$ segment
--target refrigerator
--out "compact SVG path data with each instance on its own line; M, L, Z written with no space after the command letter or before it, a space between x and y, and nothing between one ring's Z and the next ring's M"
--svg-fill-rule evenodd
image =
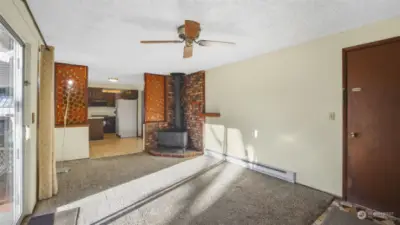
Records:
M137 109L138 103L137 105L137 100L118 99L116 102L116 132L117 134L120 138L135 137L137 136L137 132L138 126L137 122L138 120Z

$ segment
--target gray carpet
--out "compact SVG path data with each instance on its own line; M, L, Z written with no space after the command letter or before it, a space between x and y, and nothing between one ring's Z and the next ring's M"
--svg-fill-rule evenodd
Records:
M68 167L72 170L68 173L58 174L58 181L59 191L58 195L46 200L39 201L33 214L42 214L56 211L57 207L64 205L122 184L138 178L155 172L174 165L188 159L176 158L168 158L151 156L146 153L139 153L137 154L96 159L84 159L58 163L57 167Z
M345 212L340 210L340 209L335 207L328 213L325 219L321 225L375 225L377 224L369 220L361 220L357 218L354 214Z
M251 171L230 163L225 163L139 208L128 211L123 215L118 215L103 224L123 225L134 224L140 225L144 224L161 225L200 224L208 225L217 224L227 224L231 225L238 224L289 225L310 225L326 210L333 198L331 195L302 186L289 183L255 172Z

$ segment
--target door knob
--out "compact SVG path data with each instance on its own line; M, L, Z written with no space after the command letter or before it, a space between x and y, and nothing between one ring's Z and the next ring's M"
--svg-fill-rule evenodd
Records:
M355 138L358 137L358 133L354 132L351 132L350 135L351 138Z

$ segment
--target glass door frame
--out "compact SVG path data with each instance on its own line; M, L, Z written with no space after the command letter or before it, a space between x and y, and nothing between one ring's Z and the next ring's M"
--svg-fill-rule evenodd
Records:
M0 14L0 23L9 33L19 45L17 57L17 63L13 71L17 74L14 80L14 94L13 98L17 100L14 102L15 116L15 124L19 128L15 130L13 135L14 141L19 138L18 145L15 141L13 152L13 186L12 190L13 194L12 219L13 224L19 224L22 220L24 201L24 160L25 138L25 133L24 129L25 125L24 88L25 66L25 44L19 36Z

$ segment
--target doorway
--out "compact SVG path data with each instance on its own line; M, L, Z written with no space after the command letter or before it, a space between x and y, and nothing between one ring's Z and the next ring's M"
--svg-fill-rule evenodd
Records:
M344 100L344 146L343 195L348 201L397 216L400 215L400 142L400 60L400 37L348 48L343 50L343 74Z
M23 73L22 69L23 49L23 43L4 20L1 16L0 19L0 225L7 225L16 224L20 218L22 213L22 172L23 166L22 162L23 150L23 94Z

